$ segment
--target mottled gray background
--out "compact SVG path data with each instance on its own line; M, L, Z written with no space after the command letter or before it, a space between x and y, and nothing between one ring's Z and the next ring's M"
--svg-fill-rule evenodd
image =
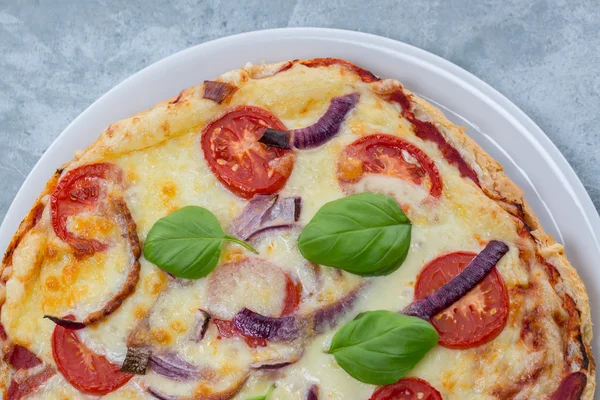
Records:
M314 26L350 29L382 35L417 46L448 59L483 79L508 97L533 118L560 149L575 169L599 209L600 201L600 9L598 1L525 1L521 0L485 1L373 1L371 7L364 1L322 0L312 1L195 1L175 0L115 1L108 0L32 1L0 0L0 216L4 215L19 187L37 160L70 121L110 88L142 68L172 53L211 39L251 30L291 26Z

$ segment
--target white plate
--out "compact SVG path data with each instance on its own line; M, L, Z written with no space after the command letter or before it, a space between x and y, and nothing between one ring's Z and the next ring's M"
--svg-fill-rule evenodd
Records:
M68 126L44 154L28 176L13 202L0 228L0 247L5 249L12 235L55 169L73 157L74 151L92 143L106 126L176 94L183 89L242 66L246 63L274 62L297 58L336 57L346 59L383 77L397 78L409 89L429 99L444 109L450 119L468 127L468 133L497 160L501 162L509 176L526 192L526 197L547 231L564 244L569 258L586 284L592 305L596 305L600 299L600 274L597 270L600 257L600 218L582 184L566 160L539 127L511 102L494 89L461 68L437 56L398 41L362 33L339 30L311 28L298 28L257 31L223 38L193 47L166 58L133 75L97 100ZM592 307L593 321L600 321L600 307ZM594 339L594 349L598 349L599 340Z

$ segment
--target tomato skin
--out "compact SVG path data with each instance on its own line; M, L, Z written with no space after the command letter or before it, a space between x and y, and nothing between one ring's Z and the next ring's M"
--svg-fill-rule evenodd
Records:
M281 313L281 316L285 316L294 313L298 309L302 294L302 284L299 282L294 282L290 276L286 274L286 297L284 301L284 307Z
M465 349L479 346L492 340L501 333L508 319L509 305L509 300L507 291L501 276L495 267L481 282L461 299L445 310L432 317L430 321L439 333L439 344L444 347L456 349ZM429 262L420 272L415 287L415 299L422 299L434 292L461 272L477 254L470 252L455 252L442 255Z
M257 194L274 194L284 186L292 171L295 156L292 150L269 147L258 141L267 127L278 130L287 130L280 120L268 111L255 106L241 106L232 109L223 116L207 125L202 134L201 145L204 155L210 169L223 185L237 196L244 198L250 198Z
M379 387L372 395L369 400L442 400L441 394L427 382L421 379L415 378L404 378L395 383Z
M439 198L442 193L442 181L437 168L435 164L423 150L411 143L396 136L385 134L371 134L360 138L346 147L339 159L338 168L338 179L342 184L355 183L359 181L365 173L369 173L389 175L422 186L424 178L429 178L430 185L429 192L432 197ZM417 163L407 161L405 154L413 158Z
M68 172L59 182L56 188L50 197L50 205L51 221L54 231L59 238L70 245L75 251L76 256L90 255L96 252L102 251L108 248L106 244L94 239L81 238L68 231L67 226L68 218L79 213L96 209L103 206L99 202L103 194L103 188L101 181L111 180L120 181L120 173L114 165L109 163L100 163L80 166Z
M109 361L104 356L96 354L79 341L76 335L75 331L66 329L57 325L54 330L52 337L52 345L53 357L58 369L68 382L80 391L86 393L97 395L103 395L112 392L127 383L134 376L119 371L120 366Z

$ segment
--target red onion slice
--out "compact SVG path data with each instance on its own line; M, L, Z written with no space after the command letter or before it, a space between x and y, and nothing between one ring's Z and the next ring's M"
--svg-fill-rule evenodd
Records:
M285 340L292 340L298 338L301 333L301 325L295 316L288 316L276 318L264 316L245 308L236 314L232 321L235 327L246 336L263 339L276 341Z
M219 104L229 96L234 93L237 89L237 87L228 83L223 82L211 81L204 81L204 89L203 98L208 99L214 101Z
M176 381L185 381L199 379L203 377L203 371L199 369L195 366L182 359L177 353L168 353L163 353L150 355L148 366L156 373Z
M460 299L486 277L487 275L502 257L508 252L509 248L505 243L493 240L489 242L485 248L480 252L462 272L432 294L420 300L414 301L402 311L403 314L417 317L428 320Z
M191 341L198 343L203 339L208 328L209 322L211 318L209 313L201 309L196 312L196 321L194 326L189 336Z
M246 240L250 235L261 227L262 219L268 212L278 199L278 195L256 195L249 201L247 205L238 217L232 222L230 230L232 235L242 240Z
M266 129L259 141L269 146L277 147L287 149L293 148L302 149L308 149L317 147L325 143L334 137L338 133L345 118L358 102L360 96L359 92L333 98L325 114L315 123L307 127L290 131L281 131L270 129Z
M248 375L246 373L239 379L231 383L231 385L220 391L213 391L212 393L208 394L186 396L168 395L153 387L147 387L146 390L152 396L160 400L227 400L233 398L241 389L247 379Z
M42 318L46 318L50 320L56 324L66 329L73 330L79 330L84 328L87 326L83 323L68 319L64 319L47 315L43 315L45 316Z
M301 207L301 199L298 197L281 198L276 195L264 196L266 195L257 195L252 198L239 216L233 222L230 229L232 235L246 241L255 234L267 228L287 226L296 222L299 218Z
M307 393L306 400L318 400L319 389L318 385L312 385L309 389Z
M313 312L311 316L313 324L313 328L316 333L322 333L326 330L334 327L341 316L353 305L357 298L360 291L364 285L361 285L351 291L345 296L339 300Z
M157 399L162 400L179 400L184 398L182 397L181 397L173 395L168 395L161 392L159 390L152 387L147 387L147 392Z

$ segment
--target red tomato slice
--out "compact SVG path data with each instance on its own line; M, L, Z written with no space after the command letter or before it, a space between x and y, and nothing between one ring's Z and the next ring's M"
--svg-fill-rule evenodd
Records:
M343 183L357 183L366 173L383 174L399 178L417 185L426 185L432 197L440 197L442 190L442 181L436 166L426 153L412 143L395 136L383 134L373 134L361 138L346 147L340 158L338 165L338 179ZM428 186L423 180L429 180Z
M286 274L286 297L284 301L284 307L281 313L281 316L289 315L295 312L298 308L301 300L302 292L302 284L299 282L295 283L290 276Z
M54 330L52 337L52 345L53 357L60 372L70 384L79 390L86 393L98 395L103 395L112 392L127 383L134 375L118 371L120 366L112 363L103 356L96 354L79 341L75 331L66 329L57 325Z
M99 199L104 195L102 181L112 179L120 179L118 172L111 163L100 163L81 166L68 172L59 182L50 199L51 222L56 235L74 248L77 255L89 255L106 249L107 245L94 239L81 238L68 231L67 226L69 217L85 211L92 211L101 207Z
M463 349L475 347L492 340L502 331L507 322L509 301L507 291L501 276L495 267L483 280L461 299L442 312L434 316L430 321L439 333L439 344L447 348ZM477 254L469 252L455 252L440 256L427 264L420 273L415 288L415 299L421 299L434 292L461 272Z
M426 381L416 378L404 378L393 384L380 387L372 394L370 400L442 400L441 394Z
M235 108L217 120L209 124L202 134L201 145L209 167L219 180L232 192L238 196L245 198L250 198L257 194L272 194L278 191L284 186L292 171L295 156L292 151L268 146L258 141L267 127L278 130L287 130L282 122L271 113L258 107L243 106Z

